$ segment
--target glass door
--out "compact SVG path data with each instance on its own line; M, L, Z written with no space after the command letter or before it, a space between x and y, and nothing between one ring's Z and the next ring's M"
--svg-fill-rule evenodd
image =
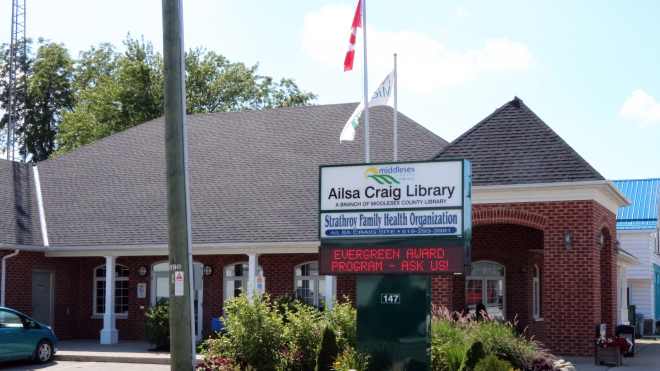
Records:
M152 267L151 294L151 305L153 306L162 299L168 302L170 297L169 284L171 277L169 270L168 262L157 264ZM202 315L202 307L203 289L198 290L193 290L195 321L195 325L196 333L195 340L198 341L202 339L202 323L198 320ZM193 263L197 265L201 263Z

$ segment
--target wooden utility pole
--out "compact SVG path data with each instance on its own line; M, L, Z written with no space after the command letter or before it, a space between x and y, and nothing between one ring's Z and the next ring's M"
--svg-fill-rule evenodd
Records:
M193 370L195 358L191 327L191 274L192 270L187 161L187 141L185 107L185 70L183 44L182 0L162 0L163 28L164 92L166 167L168 210L168 220L170 288L170 328L171 370L181 371Z

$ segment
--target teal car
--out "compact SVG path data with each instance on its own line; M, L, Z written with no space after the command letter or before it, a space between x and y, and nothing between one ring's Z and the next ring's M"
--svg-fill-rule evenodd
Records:
M39 363L45 363L51 361L57 349L57 340L51 328L45 325L39 323L17 311L8 308L0 307L0 361L5 361L27 359L33 360Z

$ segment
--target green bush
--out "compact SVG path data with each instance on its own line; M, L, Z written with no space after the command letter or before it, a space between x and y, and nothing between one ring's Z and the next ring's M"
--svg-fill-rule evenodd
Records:
M484 349L483 343L479 341L475 341L471 346L467 352L466 352L463 364L460 371L474 371L475 367L482 359L486 357L486 353Z
M276 298L273 303L277 311L283 318L284 323L288 323L287 313L294 313L298 312L299 308L304 307L312 307L311 305L299 298L293 295L287 293Z
M224 303L227 317L222 320L227 333L218 339L208 339L204 344L208 356L217 356L230 360L232 364L238 365L242 369L252 368L261 371L277 371L281 362L281 354L286 345L286 339L284 335L284 325L281 317L270 302L269 294L264 295L263 302L257 294L253 295L253 303L248 300L247 294L244 293Z
M539 345L536 341L526 338L524 334L518 334L515 329L516 321L511 322L498 320L486 317L482 320L477 321L474 315L465 316L459 313L451 312L445 308L434 308L431 328L432 342L431 350L433 369L437 371L459 371L457 361L464 357L467 350L474 342L479 341L483 344L485 350L499 356L510 363L516 369L524 369L537 358L547 358L548 352Z
M165 346L169 346L170 342L169 309L169 303L167 299L162 298L157 301L156 305L150 307L149 311L145 313L145 336L147 341L156 347Z
M322 340L319 348L315 371L330 371L338 355L339 351L339 346L338 348L335 332L328 326L326 326L323 332Z
M498 359L494 354L489 353L475 365L474 371L511 371L512 367L510 363L506 361Z
M327 323L335 332L337 338L337 342L340 349L347 347L356 348L357 330L357 313L351 302L346 295L344 298L344 303L340 304L337 300L333 298L333 307L329 309L327 304L324 312Z
M332 370L335 371L347 371L351 370L360 371L366 371L369 364L370 355L356 351L353 347L345 347L340 355L335 359L337 360L333 363Z
M296 312L286 313L289 321L284 327L284 334L287 344L288 351L293 352L296 356L294 362L293 368L299 371L313 371L315 367L318 353L318 348L322 338L323 327L322 322L323 314L311 306L299 306Z

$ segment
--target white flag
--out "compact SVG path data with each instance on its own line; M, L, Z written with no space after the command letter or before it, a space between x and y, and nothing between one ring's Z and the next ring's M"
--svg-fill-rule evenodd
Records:
M393 88L394 90L394 70L392 70L370 93L369 107L384 105L393 107L394 95ZM340 136L340 142L347 141L354 141L355 131L358 125L359 119L364 109L364 102L361 102L346 124Z

